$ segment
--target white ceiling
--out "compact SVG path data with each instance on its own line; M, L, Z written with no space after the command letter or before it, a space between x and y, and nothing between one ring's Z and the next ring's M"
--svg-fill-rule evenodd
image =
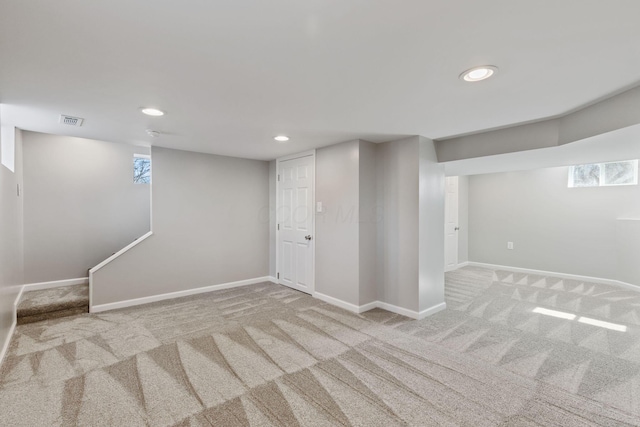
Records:
M558 115L638 83L640 66L640 1L636 0L483 0L194 0L172 1L146 0L0 0L0 102L4 104L3 119L24 129L112 141L145 144L264 160L359 137L379 143L410 134L441 138ZM461 71L482 64L495 64L501 69L494 79L478 83L465 83L457 78ZM60 113L86 118L81 129L58 124ZM138 108L151 105L167 112L162 118L145 117ZM289 143L276 143L271 137L282 133L291 136ZM166 134L154 140L144 132L150 127Z

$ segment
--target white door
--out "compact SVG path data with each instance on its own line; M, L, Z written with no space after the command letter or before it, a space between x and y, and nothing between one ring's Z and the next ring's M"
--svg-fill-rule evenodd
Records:
M315 153L301 157L282 160L277 161L277 246L277 277L279 283L312 295L314 288L314 190L315 168Z
M458 177L446 177L445 186L446 186L445 193L446 197L445 202L445 271L450 271L457 268L458 258Z

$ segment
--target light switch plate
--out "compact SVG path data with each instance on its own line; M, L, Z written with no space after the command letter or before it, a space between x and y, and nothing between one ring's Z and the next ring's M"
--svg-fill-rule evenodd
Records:
M317 213L321 213L323 212L322 203L323 202L317 202L316 205L316 211Z

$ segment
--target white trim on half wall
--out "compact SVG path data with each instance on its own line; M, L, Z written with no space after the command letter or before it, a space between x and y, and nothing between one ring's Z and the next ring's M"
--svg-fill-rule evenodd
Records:
M24 285L24 290L25 292L29 291L49 289L65 286L88 284L90 279L87 277L81 277L83 278L78 278L61 280L45 282L33 283Z

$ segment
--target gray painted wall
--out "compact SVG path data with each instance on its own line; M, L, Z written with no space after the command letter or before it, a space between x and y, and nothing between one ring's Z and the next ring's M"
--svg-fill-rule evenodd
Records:
M618 268L617 267L618 276L615 278L623 282L634 284L640 287L640 264L638 261L640 253L640 218L635 219L626 219L617 221L617 246Z
M458 222L460 229L458 235L458 264L469 261L468 244L469 229L468 210L468 198L469 176L458 176Z
M559 139L559 119L554 119L511 127L438 141L436 146L438 158L441 162L517 152L557 146Z
M419 148L419 240L418 244L419 270L419 312L428 309L444 302L444 257L445 177L444 166L438 162L433 141L420 136L418 142Z
M376 161L377 145L370 142L361 140L359 144L359 286L359 304L364 305L377 300L377 278L376 274L377 254L377 231L378 221L382 221L380 203L377 198L376 177Z
M567 188L568 167L560 167L521 172L479 175L469 177L469 256L471 261L610 279L618 279L620 275L618 255L620 218L640 218L640 186L585 188ZM627 278L637 278L627 261ZM507 250L507 241L514 241L514 250ZM632 264L637 264L637 251ZM632 242L626 242L633 247Z
M441 303L444 299L443 247L444 243L444 167L437 163L434 144L426 138L414 137L377 145L366 141L352 141L318 149L316 156L316 201L322 202L324 212L316 215L316 291L355 305L362 305L379 300L408 310L419 311Z
M402 140L378 144L362 141L352 141L319 149L316 156L316 200L323 203L324 212L316 215L316 291L355 305L364 305L376 300L413 311L420 311L444 302L444 166L437 162L434 142L422 137L411 137Z
M153 147L152 151L154 172L153 179L153 235L93 274L93 304L98 305L207 286L267 276L269 271L269 162L248 160Z
M559 144L565 144L580 140L594 135L598 135L634 125L640 123L640 87L636 87L600 101L567 115L561 118L559 133Z
M575 111L569 112L557 118L552 118L536 122L530 123L437 141L436 145L438 158L441 162L495 155L564 145L638 125L640 121L640 87L635 87Z
M355 305L359 305L359 157L360 141L354 140L316 150L316 201L322 203L324 212L316 214L316 244L315 248L316 264L315 291Z
M0 164L0 351L9 337L9 332L14 320L14 304L23 280L23 199L17 195L17 185L22 185L22 149L21 130L16 130L15 147L15 173Z
M108 142L24 131L24 245L25 283L33 283L87 277L87 271L150 230L150 185L133 184L133 154L149 154L149 148Z
M418 230L419 224L419 137L412 137L405 139L381 144L377 149L378 196L381 201L383 220L378 223L378 299L384 302L415 311L419 310L418 286L419 280L419 259L418 254L419 234Z
M355 305L363 305L377 300L376 257L377 224L376 161L377 145L367 141L355 140L319 149L316 153L316 201L323 204L323 213L316 213L316 291Z

